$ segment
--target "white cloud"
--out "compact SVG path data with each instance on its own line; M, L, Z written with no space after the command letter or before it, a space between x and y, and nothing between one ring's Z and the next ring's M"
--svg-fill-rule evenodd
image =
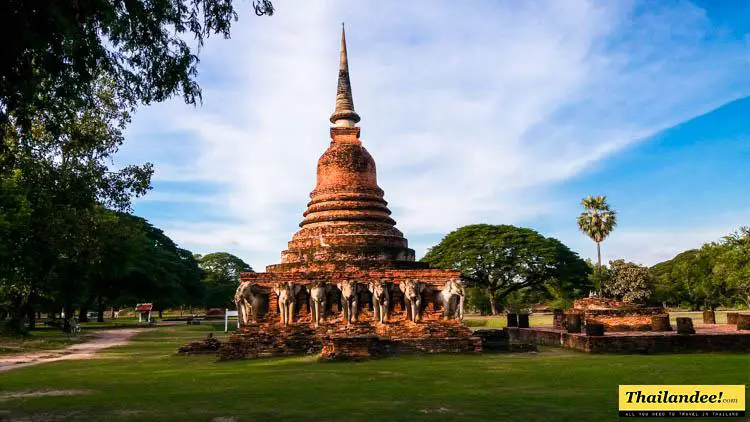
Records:
M178 221L154 221L178 242L199 252L229 248L239 251L256 269L276 262L296 228L315 181L315 163L328 145L328 119L333 107L337 71L339 23L346 20L355 107L362 117L362 139L378 164L379 182L405 235L444 232L475 221L512 223L554 212L554 206L537 188L566 180L624 145L748 92L750 80L736 85L739 68L735 47L706 48L704 38L711 25L696 6L681 4L635 13L628 3L574 1L475 3L425 1L421 2L288 2L276 0L277 15L259 19L246 12L232 30L232 40L213 40L201 54L201 83L204 90L204 107L192 108L176 101L142 110L136 115L124 153L127 158L156 160L158 181L205 181L220 184L222 192L209 195L214 208L236 222L189 224Z

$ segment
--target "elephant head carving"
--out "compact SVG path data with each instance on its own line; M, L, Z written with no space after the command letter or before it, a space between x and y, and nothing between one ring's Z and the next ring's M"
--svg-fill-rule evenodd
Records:
M380 281L373 281L368 284L368 289L372 294L374 317L376 321L381 323L385 322L388 316L390 297L388 290L387 280L382 280Z
M264 298L256 284L249 281L245 281L240 284L235 293L234 300L238 314L239 322L241 326L247 325L251 322L257 322L258 315L264 304Z
M439 297L444 309L443 315L444 319L455 318L462 320L463 318L463 313L465 293L463 282L460 278L449 280L440 292Z
M422 294L426 289L426 285L414 280L406 280L399 284L399 288L403 294L407 312L407 318L414 322L418 322L421 317Z
M337 286L341 292L341 296L344 319L347 323L353 323L357 321L358 313L358 300L359 284L354 280L346 280L339 283Z
M282 282L275 285L273 289L278 298L278 304L281 317L281 321L283 325L287 325L293 322L294 309L296 296L303 286L293 284L292 282Z
M308 288L310 296L312 321L316 328L325 317L325 313L327 293L330 291L331 286L323 282L315 281Z

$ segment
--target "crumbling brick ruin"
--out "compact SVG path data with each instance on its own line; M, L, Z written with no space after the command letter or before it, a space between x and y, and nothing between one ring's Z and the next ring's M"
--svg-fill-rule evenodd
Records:
M575 301L573 308L568 312L582 315L582 324L603 324L605 332L640 331L652 331L652 317L667 314L666 309L659 307L645 307L634 304L596 297L590 297L581 299Z
M429 352L471 352L481 350L481 341L462 324L464 291L459 272L429 268L427 264L415 261L415 254L391 217L383 191L377 183L375 162L360 140L359 115L355 112L350 84L345 36L342 28L341 51L335 111L331 117L330 145L317 162L317 181L298 231L281 254L281 263L267 266L265 273L243 273L236 297L242 326L219 351L224 359L308 353L320 353L328 357L355 357L412 351Z

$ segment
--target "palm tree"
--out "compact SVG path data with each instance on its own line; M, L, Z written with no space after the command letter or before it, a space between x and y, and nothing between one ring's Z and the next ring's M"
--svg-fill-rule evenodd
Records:
M581 201L584 210L577 220L579 229L593 240L597 246L597 256L598 260L597 271L597 278L599 282L599 293L602 294L601 277L601 255L600 244L612 231L616 225L616 212L610 208L606 201L606 196L588 196Z

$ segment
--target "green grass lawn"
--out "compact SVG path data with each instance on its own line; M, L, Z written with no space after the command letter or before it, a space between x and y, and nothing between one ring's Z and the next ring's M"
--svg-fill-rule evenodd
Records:
M175 351L178 346L219 328L219 324L165 327L142 331L128 346L105 350L97 360L56 362L0 373L0 419L32 416L42 421L56 417L84 421L121 420L165 421L175 420L208 421L220 417L235 417L237 421L295 420L357 421L364 420L452 420L485 421L494 420L541 421L559 420L578 421L617 420L617 384L750 384L750 355L729 354L633 355L591 355L552 348L533 354L457 355L410 356L360 362L319 363L311 357L219 362L212 356L176 356ZM8 397L16 392L76 390L65 396Z
M143 327L148 325L148 323L144 321L139 323L137 318L119 318L117 319L106 319L102 322L98 322L94 319L80 324L83 330L90 329L103 329L126 328L134 328Z

